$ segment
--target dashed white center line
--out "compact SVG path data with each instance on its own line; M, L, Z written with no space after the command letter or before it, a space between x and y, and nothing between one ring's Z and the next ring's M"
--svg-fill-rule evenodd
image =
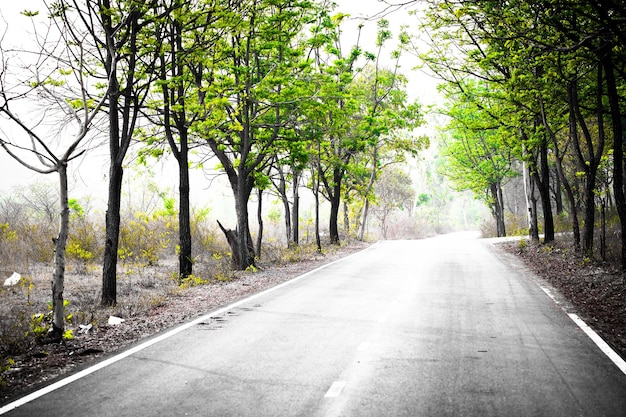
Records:
M377 322L380 323L384 323L388 320L388 316L387 315L383 315L379 317Z
M327 398L337 398L341 393L346 384L346 381L335 381L331 386L327 392L324 397Z
M368 350L370 346L370 342L363 342L358 346L357 351L362 352L366 351Z

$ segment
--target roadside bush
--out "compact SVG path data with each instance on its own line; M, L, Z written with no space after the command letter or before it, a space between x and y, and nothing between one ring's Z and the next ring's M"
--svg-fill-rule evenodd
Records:
M160 257L163 256L171 241L172 231L168 229L168 223L161 218L152 219L148 215L141 213L136 213L135 219L122 223L120 230L120 237L118 251L118 255L123 265L126 266L130 264L147 266L150 265L157 265Z
M90 268L94 268L94 262L100 260L104 251L104 241L103 230L93 219L88 210L79 204L77 200L72 199L69 202L71 212L70 227L66 251L66 255L69 262L74 265L77 273L84 275L88 273Z

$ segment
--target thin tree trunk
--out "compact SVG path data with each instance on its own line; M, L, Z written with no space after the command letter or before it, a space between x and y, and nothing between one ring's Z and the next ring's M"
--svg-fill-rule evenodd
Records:
M64 279L66 255L66 246L68 237L70 220L68 200L68 190L67 167L66 163L61 163L58 168L61 212L60 221L59 234L54 240L55 251L54 249L55 266L52 284L52 325L48 335L49 340L61 341L64 331L64 300L63 296L64 290Z
M593 253L595 218L595 185L596 179L595 172L588 172L585 179L584 195L585 205L583 237L583 246L582 248L585 255L591 256Z
M554 193L555 209L556 213L560 216L564 213L564 206L562 196L562 184L561 177L557 174L555 175L554 186Z
M330 196L331 203L330 218L329 229L330 239L330 243L336 245L340 244L338 225L338 218L341 200L341 181L343 172L339 169L335 167L333 176L334 182Z
M610 48L608 52L603 58L602 63L605 69L606 76L607 92L610 108L612 122L613 142L613 184L614 196L620 222L621 234L621 261L622 269L626 271L626 200L624 190L624 171L623 167L624 147L624 132L622 116L620 109L620 98L615 78L612 53Z
M318 166L316 172L317 180L314 180L314 186L315 208L315 237L317 249L318 253L322 253L322 249L320 233L320 224L319 201L319 191L321 172L321 168L322 167ZM318 156L320 153L320 145L318 142Z
M249 223L248 203L251 190L248 184L248 179L244 170L241 169L237 178L237 187L234 191L236 202L235 200L237 219L237 231L239 255L240 263L238 267L240 270L244 270L253 265L255 256L250 234Z
M606 197L602 197L601 202L601 228L600 245L601 259L606 262L607 258L606 237Z
M572 188L563 171L562 164L562 158L559 154L558 149L555 145L556 156L555 154L556 166L558 175L561 179L561 182L565 191L568 201L571 219L572 229L574 240L574 246L576 251L580 251L580 241L581 243L580 229L578 217L578 211L576 205L575 197Z
M534 195L534 183L527 164L524 160L523 166L525 197L527 211L527 215L529 235L532 241L539 241L537 216L536 215L536 199Z
M349 210L348 205L346 201L343 201L343 210L344 230L345 234L348 235L350 234L350 227Z
M292 240L294 245L299 245L299 202L300 198L299 193L299 177L300 175L294 168L293 173L293 198L292 219L291 223L292 227Z
M535 171L539 193L541 199L544 221L544 242L550 242L554 241L554 223L551 204L550 187L550 179L547 152L548 154L547 145L544 140L540 147L539 162L540 170Z
M260 258L261 256L261 249L262 241L263 237L264 225L262 214L262 197L263 191L260 189L258 189L258 200L257 213L258 229L256 249L256 256Z
M289 246L292 240L292 229L291 220L292 220L289 200L287 197L286 180L281 166L276 168L280 176L278 188L278 191L282 201L284 210L284 215L285 229L287 245Z
M193 270L192 247L191 229L190 208L190 185L187 142L186 135L181 135L181 149L178 160L179 168L179 242L180 249L179 254L179 279L181 280L191 275Z
M496 231L498 237L506 237L506 231L504 215L504 208L503 204L502 191L499 182L491 184L490 191L494 200L493 213L496 223Z
M365 231L369 212L369 200L370 199L366 198L364 200L364 204L361 223L359 229L357 239L361 241L364 240Z
M121 220L120 216L121 198L123 171L122 165L112 161L110 171L108 196L106 216L105 235L105 243L103 263L103 279L101 301L102 306L114 306L117 302L116 297L117 291L117 257L119 241L119 233Z

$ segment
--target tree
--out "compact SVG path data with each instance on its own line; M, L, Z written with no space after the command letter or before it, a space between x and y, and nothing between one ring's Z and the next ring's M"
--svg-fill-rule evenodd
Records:
M435 46L440 52L452 42L464 58L456 61L452 55L445 57L437 68L446 70L447 80L453 80L450 74L456 75L455 82L469 74L499 85L506 93L505 98L517 106L516 118L508 118L504 123L520 129L521 158L527 163L541 196L547 242L552 239L553 233L549 182L550 154L554 154L557 171L569 197L573 224L577 223L574 194L567 184L576 182L576 178L565 178L564 174L569 171L562 166L565 155L559 147L558 139L562 130L569 131L569 141L585 181L585 228L582 247L589 253L592 248L598 166L605 156L604 146L610 133L613 145L613 190L622 228L626 232L626 205L624 201L622 136L623 126L621 111L624 99L617 84L624 81L624 71L615 68L615 56L623 56L623 51L616 46L625 38L622 26L618 24L626 13L623 5L612 1L603 1L594 4L574 1L549 1L538 3L519 1L506 2L472 1L453 2L445 1L432 1L430 25L436 30L447 28L436 36L444 44ZM622 239L623 261L626 266L626 240ZM573 225L576 246L579 239L578 224Z
M415 199L415 191L410 176L401 170L394 167L390 167L382 171L380 179L376 184L376 206L374 212L375 217L379 220L381 230L383 238L387 239L388 225L388 220L391 214L397 210L401 210L410 209Z
M35 64L28 66L30 72L24 80L17 74L25 69L14 65L0 44L0 54L3 68L0 74L0 114L13 124L21 134L20 139L0 137L0 146L13 158L26 168L41 174L58 173L60 214L58 235L52 239L54 244L54 268L52 284L52 322L47 338L58 342L64 337L64 284L66 251L70 222L68 171L69 163L84 154L88 148L85 143L95 118L104 103L105 97L95 100L90 97L88 90L91 81L85 66L88 55L82 42L62 20L58 20L58 11L54 5L47 9L52 19L45 37L36 39L41 49L32 52L37 58ZM32 108L35 102L40 104L38 111L20 112L15 108ZM50 132L50 126L61 126L57 132ZM37 12L27 12L30 17L36 16ZM60 42L54 40L55 35L59 37Z
M120 224L121 193L124 169L124 160L137 129L137 124L148 93L154 82L160 41L157 14L166 15L169 11L158 9L158 0L146 2L135 0L87 0L83 3L76 0L61 0L54 4L58 7L59 16L80 39L90 40L89 58L90 66L89 71L101 75L106 92L106 107L108 115L109 177L105 232L101 303L105 306L114 306L117 302L117 266Z
M350 85L362 68L358 66L363 53L358 41L347 54L342 49L340 34L341 23L347 16L340 13L334 16L326 15L320 26L320 30L316 32L311 41L315 68L315 75L311 84L315 91L316 100L306 114L306 122L313 125L317 142L313 149L317 148L317 156L311 160L316 165L313 169L316 180L314 192L321 190L322 195L330 202L329 234L331 244L340 244L338 219L342 193L342 181L352 159L357 153L363 150L365 144L352 126L359 123L363 116L358 101L350 91ZM367 55L367 59L372 59L372 55Z
M465 95L452 94L448 97L451 103L445 114L451 117L448 127L449 135L445 142L443 152L446 157L447 164L443 173L450 178L459 190L471 190L490 207L496 223L498 236L506 236L502 190L503 183L513 175L511 146L506 142L511 132L499 126L498 119L491 116L499 114L506 110L484 100L486 95L481 91L484 87L479 83L467 82L464 87Z
M362 240L367 223L369 206L374 186L380 172L390 165L406 161L406 155L416 156L419 151L428 146L428 138L415 136L412 130L422 124L421 108L418 103L407 103L406 78L394 71L386 71L378 68L378 62L373 74L366 71L356 80L352 88L356 96L361 98L366 115L361 126L357 126L366 143L365 151L356 155L350 170L362 173L353 177L360 195L363 200L363 208L357 238Z
M302 51L295 43L296 38L315 10L310 2L280 2L265 0L248 0L233 4L225 23L226 33L216 53L205 66L198 88L206 92L202 101L205 111L212 113L212 117L206 119L197 126L197 132L207 143L228 177L234 195L237 217L236 246L232 247L233 254L239 261L237 268L244 269L254 264L254 253L249 229L248 202L252 191L259 181L263 182L263 172L274 156L276 143L292 115L288 103L295 98L290 85L302 69L301 65Z
M156 114L151 121L163 131L145 139L148 147L145 151L150 155L158 157L162 155L161 144L163 135L178 165L179 187L179 207L178 211L179 229L179 281L192 274L193 267L190 210L190 189L189 160L192 143L193 124L199 120L200 114L198 110L202 94L197 88L197 78L207 54L223 31L211 28L221 17L220 9L210 2L191 3L175 0L171 3L170 12L165 15L159 25L162 30L157 36L162 37L161 49L158 53L158 86L157 95L150 104Z

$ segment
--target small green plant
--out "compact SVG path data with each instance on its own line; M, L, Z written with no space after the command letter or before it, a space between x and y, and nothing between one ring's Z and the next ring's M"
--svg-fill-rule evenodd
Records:
M222 282L226 282L231 281L232 277L231 278L230 259L231 255L228 253L217 252L212 254L211 259L216 264L213 269L212 278L218 281Z
M519 251L522 252L526 249L528 245L528 241L525 239L520 239L518 245Z
M12 358L8 358L6 359L0 358L0 386L4 386L6 384L2 377L2 373L9 371L11 368L15 363L15 362Z
M36 287L35 286L31 277L22 277L19 283L20 287L24 288L26 293L27 301L27 305L32 305L32 303L30 299L32 290Z
M31 316L29 329L25 336L32 334L35 338L40 339L44 338L48 333L52 325L52 304L51 302L47 304L49 312L45 314L43 313L36 313ZM73 330L69 329L64 331L62 338L65 340L69 340L73 339ZM73 314L69 313L64 317L65 323L71 323L73 319ZM64 300L63 303L64 309L70 304L69 300Z
M66 254L69 260L75 262L76 266L77 272L81 274L86 274L89 266L93 258L93 253L87 250L83 249L80 243L76 240L70 239L66 249Z
M180 283L181 288L188 288L203 285L209 283L209 281L194 275L192 274L187 277L181 280L181 285Z
M17 233L13 230L11 228L9 224L10 223L0 223L0 240L3 241L9 242L17 240Z

